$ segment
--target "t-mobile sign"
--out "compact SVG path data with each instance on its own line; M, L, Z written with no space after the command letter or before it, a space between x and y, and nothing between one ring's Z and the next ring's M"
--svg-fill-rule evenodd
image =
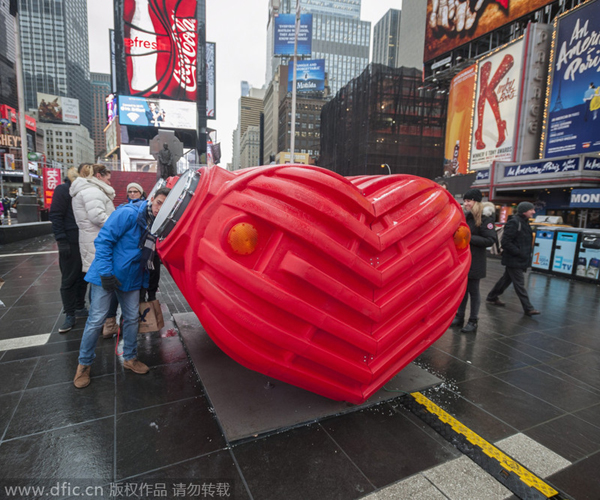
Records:
M197 0L124 0L124 43L128 85L131 94L141 96L158 96L181 100L196 101L197 93L198 38L196 12Z

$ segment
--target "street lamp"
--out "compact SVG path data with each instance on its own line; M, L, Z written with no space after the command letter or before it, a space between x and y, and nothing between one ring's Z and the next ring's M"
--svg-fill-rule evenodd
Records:
M388 170L388 174L391 175L391 170L389 165L387 164L381 164L381 168L386 168L386 166Z

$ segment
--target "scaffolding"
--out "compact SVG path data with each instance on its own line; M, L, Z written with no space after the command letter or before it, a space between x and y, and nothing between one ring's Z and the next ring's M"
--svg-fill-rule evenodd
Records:
M371 63L363 73L343 87L332 100L324 106L321 115L321 154L319 165L345 176L383 174L382 165L388 164L392 173L411 174L433 179L443 173L444 143L448 92L423 86L421 72L413 68L394 68Z

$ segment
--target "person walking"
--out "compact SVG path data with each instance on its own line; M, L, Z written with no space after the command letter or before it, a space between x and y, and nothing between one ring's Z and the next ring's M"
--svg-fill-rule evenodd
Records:
M487 296L486 301L497 306L502 306L506 305L498 298L512 283L516 293L521 302L525 314L529 316L537 315L541 312L533 307L529 299L524 283L524 274L531 263L532 253L533 231L529 224L529 218L535 214L535 209L533 204L529 202L520 202L517 207L517 213L506 223L501 240L502 254L501 264L505 266L505 271L503 275L494 286Z
M61 285L60 290L65 318L64 323L58 328L58 333L65 333L71 330L76 324L76 319L86 317L88 312L85 306L85 298L87 287L82 270L82 263L79 244L79 231L72 208L72 199L69 192L72 183L79 175L76 167L70 167L67 172L67 177L63 183L55 188L49 213L53 232L57 243L59 254L59 265L61 273Z
M79 229L79 241L82 264L82 269L84 273L88 271L94 259L96 250L93 242L106 221L115 209L113 202L116 193L110 184L111 172L106 166L99 164L82 164L79 168L79 177L73 182L69 191L73 199L72 203L74 215ZM119 331L116 319L117 302L115 297L113 304L113 316L107 318L106 330L102 333L104 338L111 338Z
M170 190L166 188L158 189L152 200L126 204L113 213L101 229L96 240L96 256L86 276L86 280L92 285L92 298L89 314L81 341L78 366L73 382L76 388L84 388L90 384L91 365L95 357L95 348L110 307L111 296L116 295L121 306L123 317L123 367L141 375L149 371L149 367L137 359L137 339L139 315L139 290L148 283L148 273L155 251L156 237L150 233L150 229Z
M463 196L463 206L466 216L466 220L471 232L470 248L471 254L471 264L468 276L467 289L451 326L460 326L463 333L476 333L478 326L478 315L481 301L480 290L480 280L486 277L486 248L492 246L497 240L494 224L495 206L490 202L482 203L483 195L479 189L470 189ZM463 327L466 309L469 297L471 301L469 318L467 324Z

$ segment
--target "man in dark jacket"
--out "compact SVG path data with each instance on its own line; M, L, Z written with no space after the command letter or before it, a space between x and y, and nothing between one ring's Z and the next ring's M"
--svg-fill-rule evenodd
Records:
M531 264L533 233L528 221L535 213L534 204L527 202L521 202L517 208L517 214L506 223L501 241L502 249L502 264L506 268L504 274L489 293L486 300L495 305L502 306L506 305L498 298L508 287L512 283L526 315L531 316L540 314L540 311L535 309L529 299L524 283L524 273Z
M69 331L75 326L77 317L84 317L88 314L85 305L85 297L87 289L87 284L84 279L85 273L82 272L82 264L79 246L79 233L72 209L72 198L69 193L72 181L78 176L76 167L68 169L66 181L55 188L49 214L54 235L57 242L59 253L59 265L61 272L61 297L65 314L65 321L59 329L59 333L65 333Z

